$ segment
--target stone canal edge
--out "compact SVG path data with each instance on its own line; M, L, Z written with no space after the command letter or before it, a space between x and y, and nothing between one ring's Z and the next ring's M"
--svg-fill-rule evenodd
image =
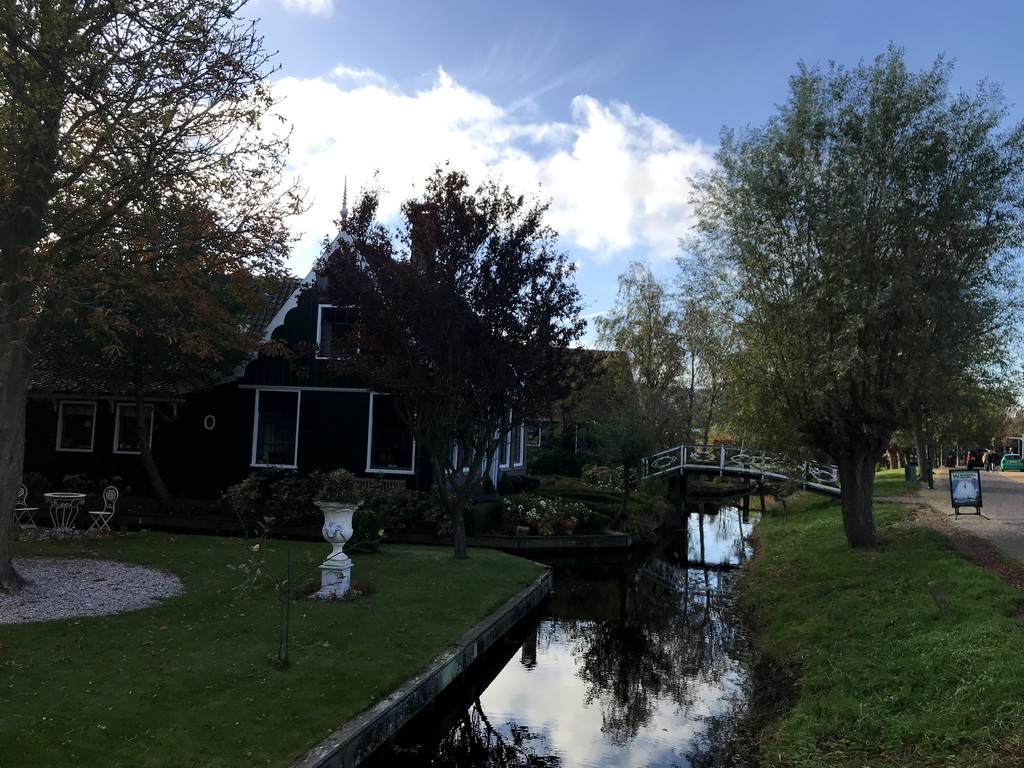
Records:
M553 576L549 567L529 585L507 601L502 607L469 630L424 668L389 695L348 722L291 764L288 768L353 768L396 733L399 729L461 675L473 661L482 655L541 602L551 591Z

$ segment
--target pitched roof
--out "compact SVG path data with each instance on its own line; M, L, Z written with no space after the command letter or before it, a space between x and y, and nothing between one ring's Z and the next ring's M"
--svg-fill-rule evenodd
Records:
M29 391L36 395L63 393L94 397L100 396L133 397L133 385L123 379L113 361L102 359L76 361L72 367L59 367L51 365L44 359L38 359L35 365ZM250 327L263 332L268 339L274 327L283 321L283 315L294 305L297 294L306 280L289 275L267 292L267 301L264 307L249 319ZM147 376L143 386L146 398L166 398L179 397L193 388L181 383L190 379L188 373L177 377L173 368L163 372L165 376Z

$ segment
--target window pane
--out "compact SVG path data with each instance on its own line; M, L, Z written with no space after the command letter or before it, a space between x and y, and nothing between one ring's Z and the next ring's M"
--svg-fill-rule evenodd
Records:
M339 356L351 354L355 354L358 350L346 346L346 341L352 329L352 321L349 308L340 308L321 306L320 311L319 344L318 357L324 357Z
M259 391L258 396L259 410L257 416L255 463L294 466L296 462L296 429L298 413L298 392Z
M61 402L60 433L58 441L59 450L91 451L93 447L93 433L95 417L95 405L86 403L71 403Z
M410 471L413 467L413 440L411 435L394 408L390 396L374 395L373 400L372 427L370 457L370 467L376 469L393 469Z
M127 452L136 453L140 451L135 421L136 406L126 405L117 405L117 412L118 419L115 452ZM144 411L145 422L144 429L148 444L151 431L153 411L148 406Z

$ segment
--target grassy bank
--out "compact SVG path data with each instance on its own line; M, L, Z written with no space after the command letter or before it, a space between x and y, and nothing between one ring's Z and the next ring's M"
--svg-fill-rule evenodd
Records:
M872 550L850 550L845 542L838 503L805 493L767 515L756 529L757 553L745 576L744 601L753 613L762 652L758 708L779 716L762 723L760 747L762 766L874 766L1024 766L1024 634L1020 622L1024 596L991 573L973 565L956 553L947 538L926 527L908 524L909 515L898 506L875 503L875 516L884 544ZM948 615L939 610L927 585L939 583L953 611Z
M292 606L289 665L279 670L272 659L278 648L279 608L270 581L261 581L255 591L243 590L246 574L226 567L247 563L243 544L235 539L141 533L80 542L17 542L15 556L77 556L132 562L173 571L183 580L187 593L150 609L111 616L0 626L0 762L6 768L48 767L56 765L157 767L284 766L337 727L397 687L464 632L537 577L538 565L492 551L474 550L467 561L454 561L450 549L391 545L372 555L356 556L353 577L370 593L352 602L299 601ZM283 576L289 549L295 576L327 555L327 545L270 541L260 547L273 571ZM319 580L316 568L304 578Z

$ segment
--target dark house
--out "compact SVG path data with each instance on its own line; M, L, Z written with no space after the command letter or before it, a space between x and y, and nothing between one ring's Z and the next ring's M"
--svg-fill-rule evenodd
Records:
M277 467L304 473L344 467L363 477L398 480L414 490L431 486L430 465L391 406L388 394L368 391L359 381L333 373L328 359L332 340L344 338L345 312L318 302L315 292L302 290L307 281L291 280L269 300L266 316L257 320L266 337L311 350L300 358L260 354L236 373L237 377L202 391L178 391L171 382L152 382L145 394L152 453L170 494L179 498L214 498L256 468ZM59 487L67 475L82 475L97 483L115 482L143 494L152 490L143 466L133 427L134 407L129 392L105 390L100 370L91 376L87 366L58 375L41 367L34 380L27 408L25 472L44 474L52 487ZM487 470L496 484L502 472L517 474L525 471L525 432L516 428Z

